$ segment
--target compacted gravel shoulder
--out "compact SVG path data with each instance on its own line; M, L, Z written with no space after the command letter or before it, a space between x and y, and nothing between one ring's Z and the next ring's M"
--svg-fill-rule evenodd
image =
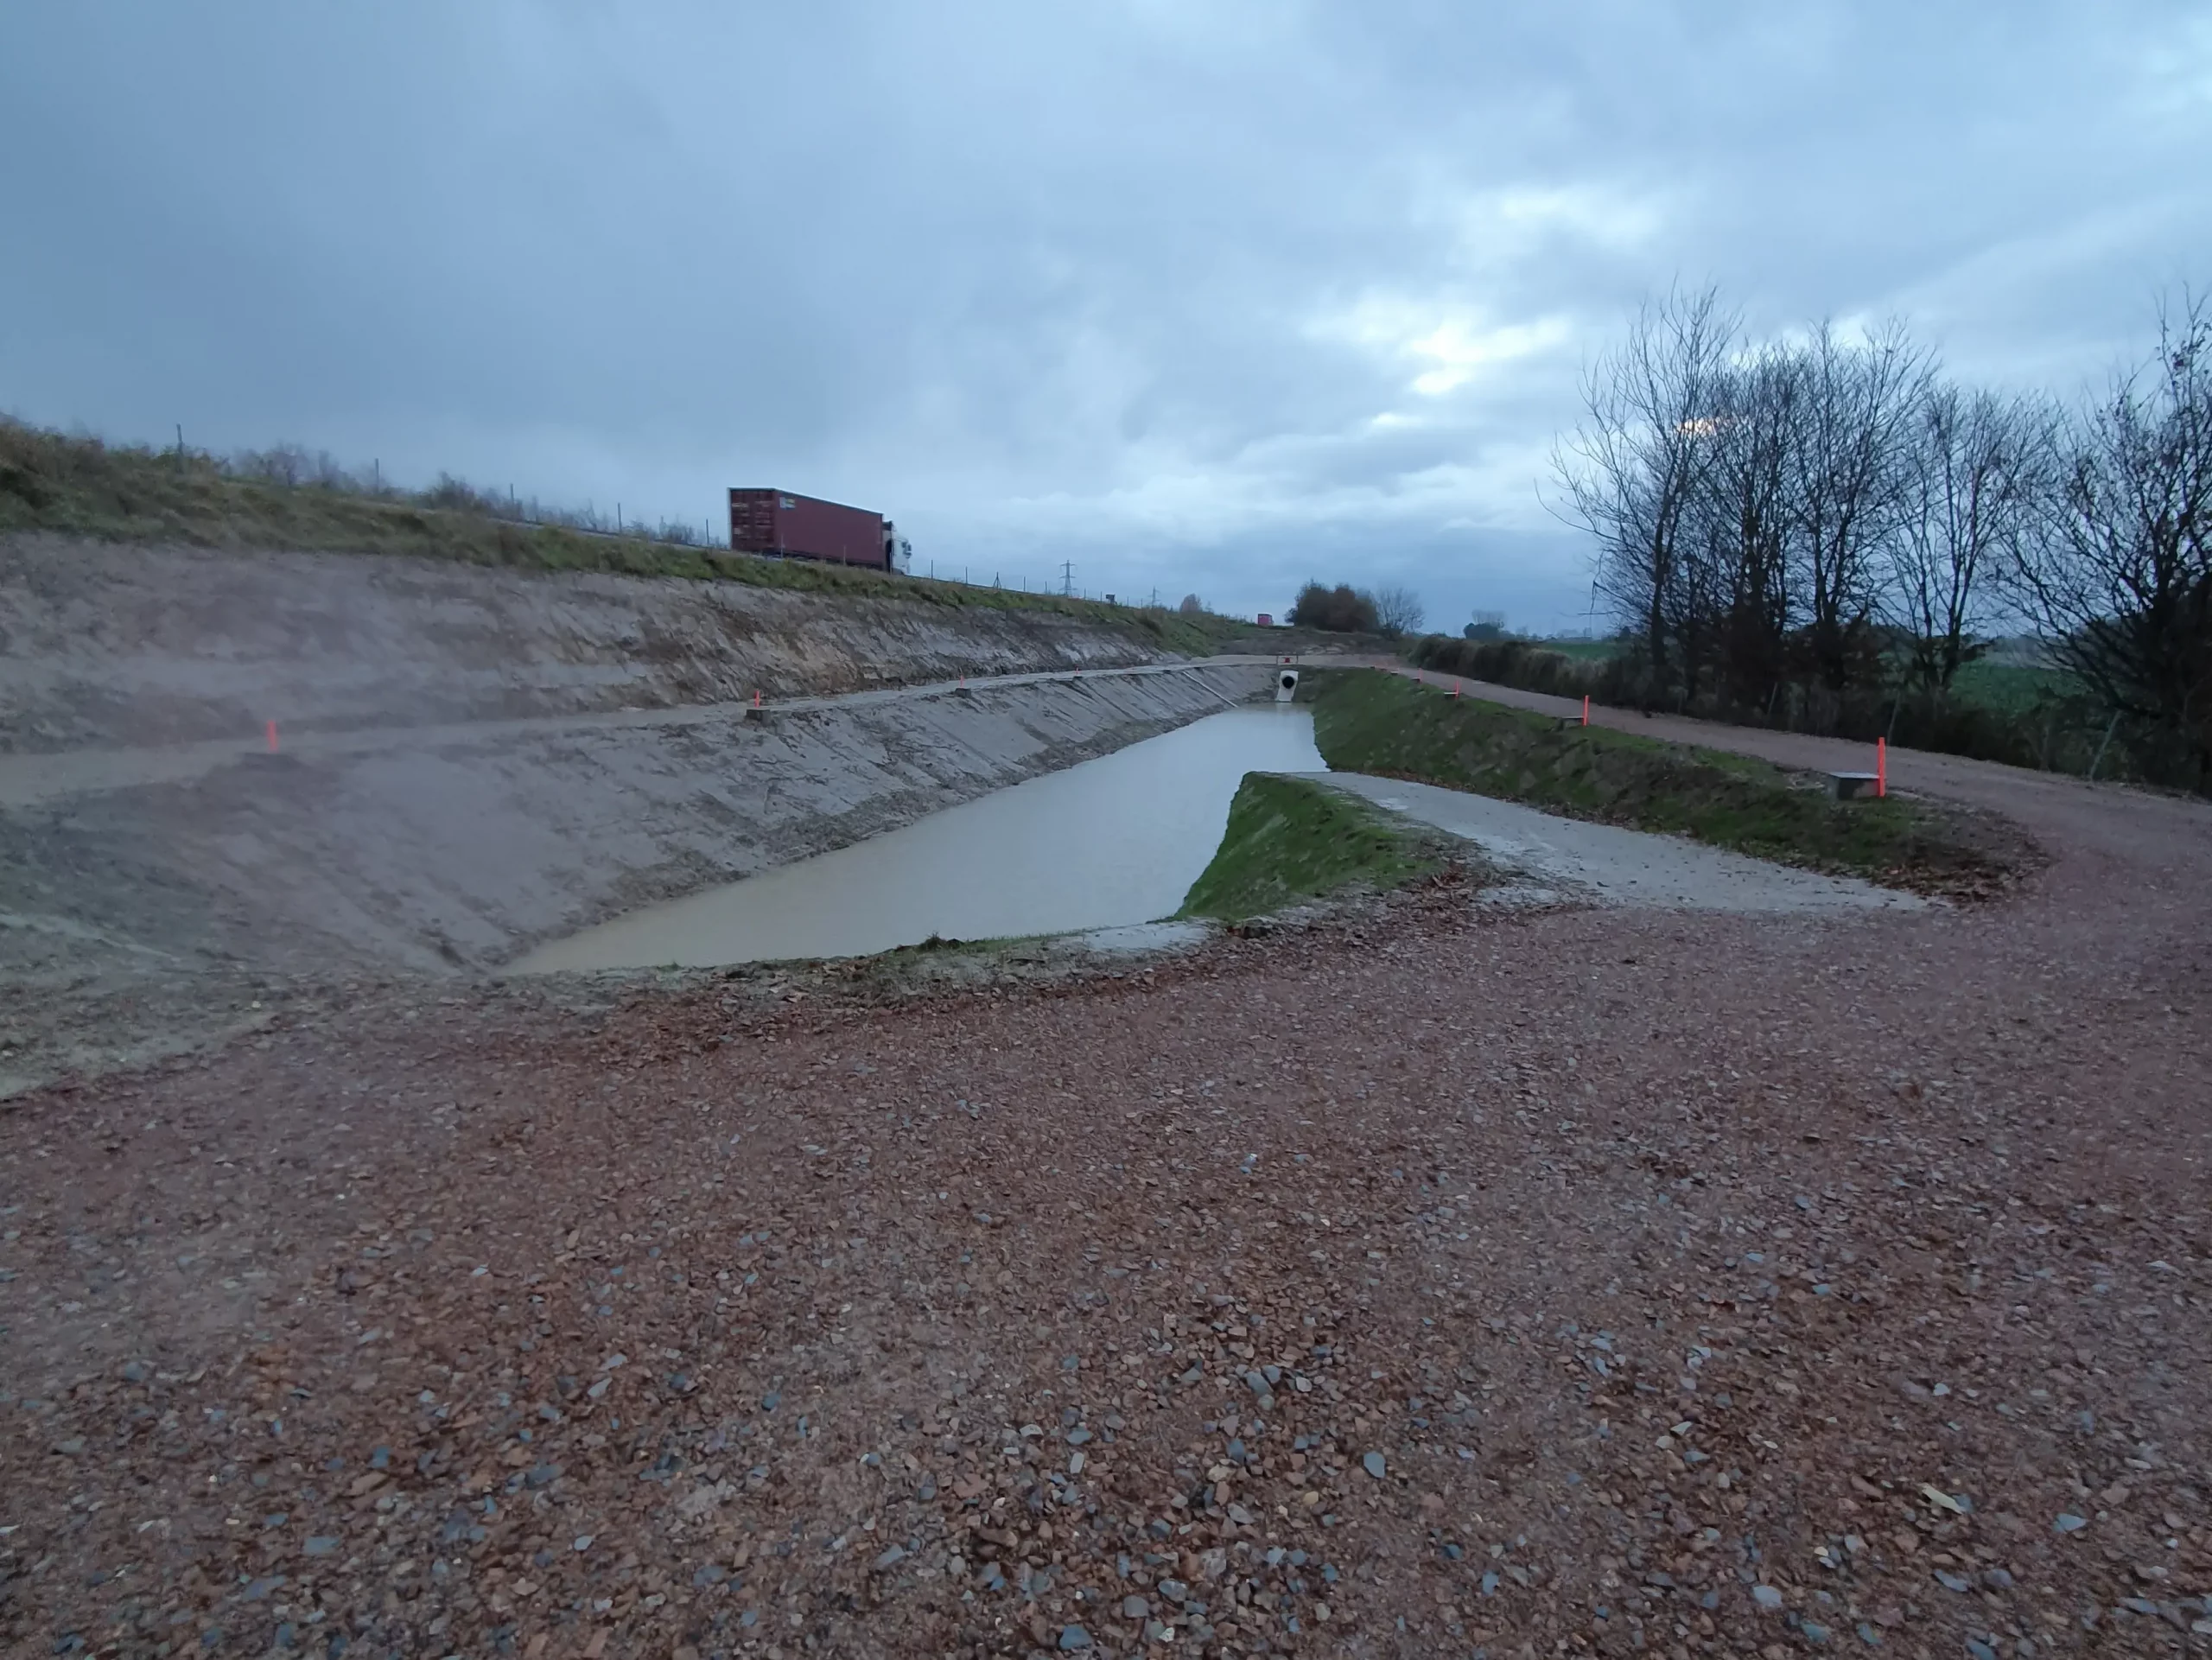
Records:
M1188 962L1069 986L961 992L880 1008L709 987L581 1014L522 990L375 997L282 1020L212 1058L26 1099L0 1116L0 1637L9 1654L626 1655L1880 1653L1935 1657L2212 1652L2212 1364L2205 1159L2212 1146L2212 812L2126 793L2037 786L2012 799L2051 862L1999 902L1853 918L1496 910L1440 886L1357 923L1224 943Z

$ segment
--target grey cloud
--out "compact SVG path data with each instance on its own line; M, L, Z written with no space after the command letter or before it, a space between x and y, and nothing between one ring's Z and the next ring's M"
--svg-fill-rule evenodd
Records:
M2189 160L2212 139L2212 24L2204 8L2144 3L1290 5L1246 1L757 5L143 3L17 10L0 29L0 145L22 158L0 183L11 247L0 269L0 404L34 419L225 446L296 437L423 478L441 466L531 492L708 518L724 485L771 481L885 507L938 563L1039 578L1072 557L1091 588L1198 590L1222 605L1279 607L1307 573L1411 581L1445 621L1482 602L1541 624L1580 621L1587 594L1580 548L1537 501L1544 443L1573 412L1578 368L1641 293L1679 277L1723 281L1761 326L1909 308L1961 366L1989 378L2075 382L2140 340L2156 286L2212 270L2212 188Z

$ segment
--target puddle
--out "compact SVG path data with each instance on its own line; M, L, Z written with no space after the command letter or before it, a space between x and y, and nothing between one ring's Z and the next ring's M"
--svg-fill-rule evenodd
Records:
M1217 848L1236 788L1246 771L1322 771L1308 710L1271 705L1229 710L1101 758L1000 791L858 844L616 919L529 953L512 971L716 965L753 961L869 954L937 937L962 940L1119 928L1171 914Z

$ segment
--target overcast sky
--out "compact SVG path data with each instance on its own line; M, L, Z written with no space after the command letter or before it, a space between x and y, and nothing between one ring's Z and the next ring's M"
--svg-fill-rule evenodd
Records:
M1579 372L1645 292L1715 280L1764 328L1905 312L1961 376L2078 391L2146 344L2158 290L2212 277L2212 7L2128 0L1692 3L1437 0L938 0L686 4L648 0L0 0L0 408L35 422L220 449L295 440L420 484L443 469L537 496L707 522L730 484L767 485L855 502L894 516L938 572L1042 582L1070 559L1082 588L1280 612L1304 576L1412 585L1446 627L1480 606L1536 627L1581 625L1588 601L1587 550L1542 505L1552 436L1575 414Z

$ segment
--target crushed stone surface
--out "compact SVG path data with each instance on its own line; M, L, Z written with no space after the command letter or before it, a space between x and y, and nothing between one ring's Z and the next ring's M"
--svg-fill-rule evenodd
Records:
M1170 919L1090 930L1072 938L1075 944L1091 951L1111 953L1151 953L1184 950L1204 943L1214 932L1205 921Z
M1337 926L1237 938L1077 983L966 989L885 1008L697 985L568 1006L539 988L401 989L283 1009L218 1054L24 1098L0 1115L0 1639L8 1654L924 1655L2191 1654L2212 1639L2206 1161L2212 1059L2212 813L2110 790L2024 790L1989 769L2050 862L1993 904L1785 918L1650 909L1485 910L1446 882Z
M1535 886L1548 896L1585 898L1603 904L1758 913L1923 909L1929 902L1916 895L1858 880L1796 869L1671 836L1571 819L1495 798L1390 778L1334 773L1303 775L1471 842L1516 886Z

